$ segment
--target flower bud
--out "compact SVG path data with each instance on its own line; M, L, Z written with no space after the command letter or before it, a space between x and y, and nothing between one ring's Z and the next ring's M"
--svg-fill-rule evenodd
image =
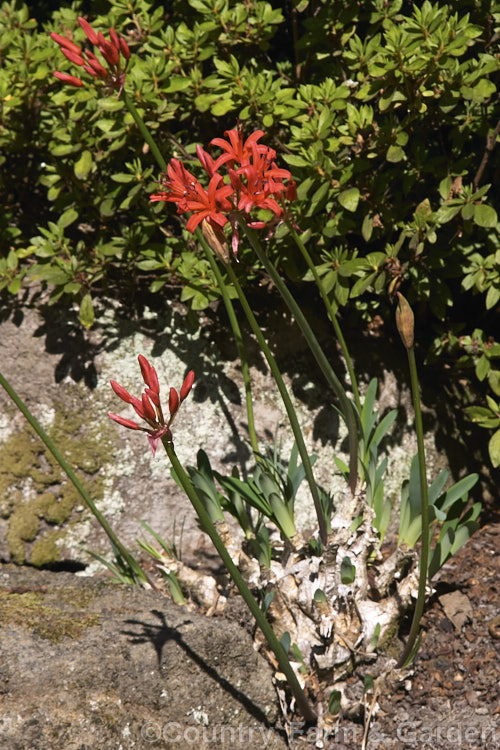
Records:
M118 36L114 28L110 28L110 32L109 33L111 42L115 48L119 53L120 50L120 44Z
M156 414L155 410L148 397L144 392L141 397L142 399L142 405L144 413L149 420L156 421Z
M293 180L289 180L285 190L285 196L288 201L292 202L296 200L297 196L297 191L296 182Z
M98 41L98 36L96 32L92 28L88 22L83 18L79 16L78 20L81 27L89 40L93 45L97 45Z
M112 388L118 397L127 403L132 403L133 398L128 392L128 391L115 381L111 379L110 384Z
M211 178L215 172L214 167L214 161L210 154L208 154L200 145L196 145L196 153L201 164L210 177Z
M180 390L180 398L181 402L187 397L192 387L194 381L195 375L194 371L192 369L187 375Z
M135 398L134 399L134 400L130 402L137 415L142 419L146 421L147 417L143 407L142 400Z
M156 392L149 388L145 388L145 392L153 404L154 404L159 407L160 405L160 398L157 392Z
M78 54L71 50L61 47L61 51L65 56L69 60L75 64L80 66L84 66L84 60L80 54Z
M414 344L414 317L413 312L407 300L401 293L397 292L398 300L398 305L396 311L396 324L401 338L404 345L407 350L413 348Z
M81 54L82 50L77 44L56 33L57 32L53 32L49 35L56 43L65 48L77 54Z
M83 64L83 69L88 73L95 78L100 77L96 71L89 65L85 64L84 66Z
M126 427L130 429L138 430L141 429L137 423L132 420L128 419L112 413L108 413L108 417L119 424Z
M169 395L169 410L171 417L175 414L179 406L179 396L175 388L171 387Z
M83 87L83 82L81 79L66 73L62 73L58 71L54 71L54 76L61 81L66 84L71 85L77 87Z
M100 51L107 62L111 65L117 65L119 61L119 53L112 43L106 40L101 32L99 32L98 37L99 42L98 46Z
M150 378L151 366L146 358L142 355L138 355L138 360L140 367L142 376L145 383L147 385L150 387Z
M102 79L107 78L108 74L106 70L100 63L97 59L92 59L87 53L88 61L88 66L85 66L85 69L93 75L96 76L96 75Z
M159 394L160 388L159 382L156 370L153 366L151 366L149 376L149 381L148 386L157 394Z
M131 55L130 50L126 41L122 38L119 39L120 50L125 60L127 61L129 60Z

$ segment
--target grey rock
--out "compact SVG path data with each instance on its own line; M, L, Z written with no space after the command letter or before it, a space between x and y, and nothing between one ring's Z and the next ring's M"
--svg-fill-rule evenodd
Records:
M165 747L181 750L196 748L246 749L251 747L286 748L284 736L274 726L278 717L277 699L272 680L272 670L262 656L255 652L250 635L234 622L219 618L209 618L175 605L157 593L96 578L80 578L68 573L53 573L8 565L0 568L0 750L81 750Z

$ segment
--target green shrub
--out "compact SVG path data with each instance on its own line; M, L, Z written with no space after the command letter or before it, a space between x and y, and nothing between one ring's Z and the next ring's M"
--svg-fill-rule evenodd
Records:
M195 171L195 144L206 145L238 120L250 130L260 126L298 183L296 219L332 298L358 316L387 315L395 291L401 287L434 328L432 353L445 350L451 332L473 335L478 309L484 318L483 341L491 337L489 317L500 301L500 252L498 216L493 205L498 172L500 3L463 1L452 3L319 0L298 0L278 8L263 0L174 0L164 6L145 0L111 0L104 15L91 16L94 28L114 28L127 39L132 53L126 85L167 159L177 156ZM92 84L76 89L65 88L51 75L55 69L75 72L48 35L52 31L85 39L76 21L85 4L77 0L68 8L56 9L43 25L31 19L26 5L5 2L0 11L0 188L4 210L1 219L0 287L15 295L31 280L41 280L51 291L51 301L63 298L80 302L82 324L93 323L92 296L121 290L125 295L144 282L156 293L166 284L182 284L182 297L195 310L207 306L218 294L212 275L172 208L148 202L159 178L139 132L116 96L96 98ZM269 247L293 283L308 283L307 271L293 253L284 226ZM243 251L237 271L248 284L255 278L255 258ZM482 379L499 396L498 377Z

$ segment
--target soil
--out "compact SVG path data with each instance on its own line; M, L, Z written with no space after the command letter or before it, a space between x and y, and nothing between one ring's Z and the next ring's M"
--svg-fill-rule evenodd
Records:
M367 692L365 715L354 721L340 714L320 737L313 728L307 732L299 719L283 723L269 665L252 649L251 622L239 597L230 598L225 617L208 617L175 605L160 594L63 572L37 571L30 567L0 566L0 605L2 628L0 651L0 750L47 750L55 746L81 750L92 747L121 748L173 747L181 749L221 747L228 750L264 748L378 750L497 749L500 741L500 691L499 686L500 628L499 555L500 523L492 520L442 569L423 619L423 639L413 672L404 682L374 697ZM222 726L227 735L223 738L217 734Z
M414 747L419 750L467 748L471 750L494 750L500 747L500 525L497 518L485 524L458 553L443 567L433 583L434 592L423 616L423 639L416 659L414 673L398 691L377 697L375 716L370 723L367 746L368 750L401 750ZM346 747L359 748L364 728L341 721L336 743L325 744L325 748ZM458 591L466 600L459 598L459 604L464 613L465 622L460 625L460 612L454 616L450 610L445 615L446 596ZM368 693L367 705L372 701Z

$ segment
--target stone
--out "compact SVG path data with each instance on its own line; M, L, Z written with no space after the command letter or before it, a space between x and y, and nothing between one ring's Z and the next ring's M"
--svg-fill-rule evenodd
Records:
M138 396L143 386L136 355L143 352L156 366L165 399L170 385L179 388L188 369L195 369L195 385L176 419L173 432L176 450L182 463L195 465L197 449L204 448L216 470L229 475L236 464L242 476L253 466L248 439L242 375L221 308L206 310L197 329L190 327L185 309L174 301L159 311L144 307L140 315L123 317L123 308L107 308L90 332L83 331L76 317L60 306L45 307L42 295L1 321L2 371L71 464L122 543L138 557L137 537L154 542L138 523L141 518L171 546L176 543L188 564L216 570L211 542L201 534L193 509L170 475L170 466L161 448L153 459L144 435L123 428L107 419L108 410L133 418L134 412L111 391L109 380L114 379ZM106 535L4 391L0 387L0 560L44 566L86 567L91 575L99 565L88 552L95 552L113 559ZM331 405L329 395L296 327L280 307L257 311L289 388L309 452L319 454L314 468L318 483L337 494L345 486L335 467L334 456L345 459L345 428ZM395 429L398 445L391 444L385 491L397 509L401 482L407 478L415 443L409 394L389 366L382 368L381 340L358 341L350 331L350 340L365 383L375 374L379 377L380 410L397 407L401 413ZM250 337L249 356L254 392L256 425L262 448L277 439L286 460L294 442L284 409L262 355ZM299 491L295 507L297 529L313 531L317 523L305 482ZM322 336L335 369L342 375L344 367L323 319L308 311L315 329ZM429 471L434 477L444 462L434 451L434 423L430 423L427 438ZM398 340L394 358L404 359L404 350Z
M216 748L234 750L265 746L277 750L287 747L283 735L274 726L280 713L269 664L255 651L250 635L235 622L206 617L175 605L157 593L96 577L84 579L62 571L58 573L8 565L0 567L0 750L47 750L54 747L74 750L172 747L181 750Z

